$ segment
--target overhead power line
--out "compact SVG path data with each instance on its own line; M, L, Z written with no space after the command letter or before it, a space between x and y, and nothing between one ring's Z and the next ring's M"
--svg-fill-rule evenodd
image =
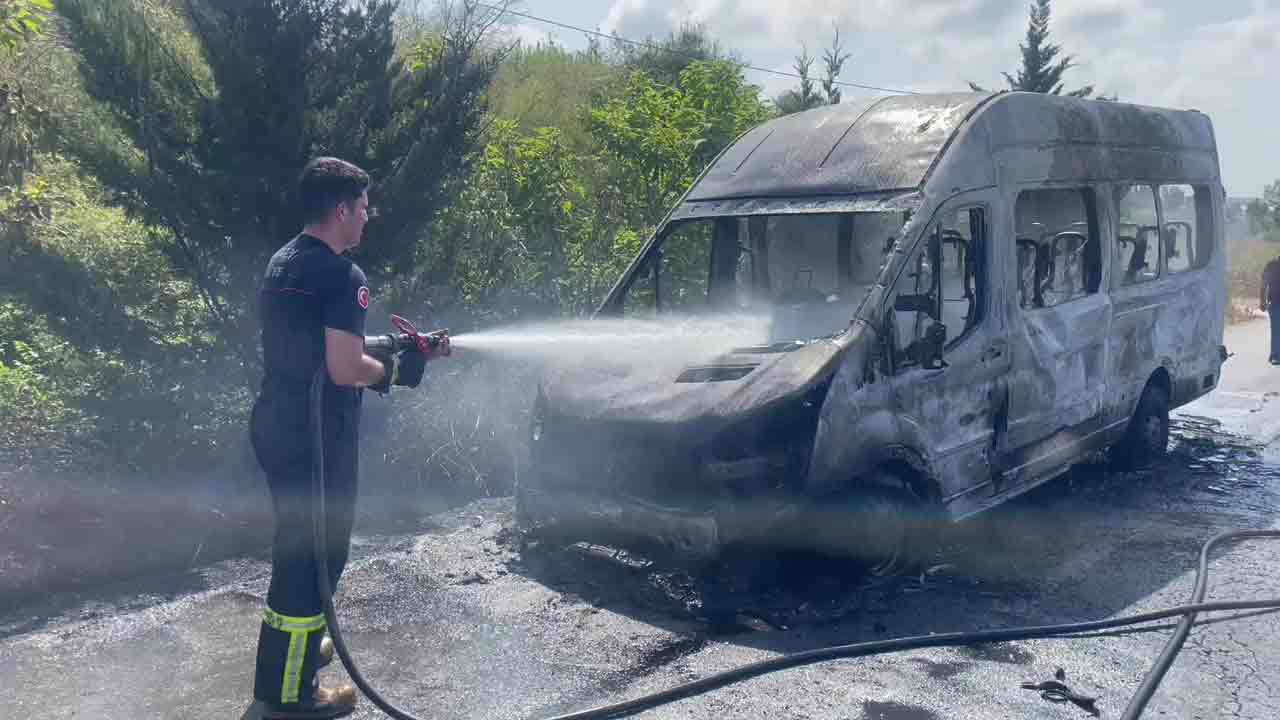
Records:
M614 34L608 34L598 31L486 3L477 3L477 5L493 10L501 14L507 14L561 28L656 51L663 52L693 60L701 60L701 58L669 48L647 42L630 39ZM916 91L845 81L835 81L834 85L898 94L920 94ZM745 68L769 74L796 79L802 79L799 74L743 63L739 63Z

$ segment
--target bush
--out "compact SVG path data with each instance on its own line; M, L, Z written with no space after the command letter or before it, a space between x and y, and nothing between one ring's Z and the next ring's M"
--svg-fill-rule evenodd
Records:
M1261 285L1261 275L1267 263L1280 255L1280 244L1256 240L1240 240L1229 243L1227 247L1227 306L1228 322L1240 322L1250 319L1258 308Z
M9 235L0 276L0 351L6 404L4 426L23 428L0 436L5 453L30 457L23 449L50 443L62 460L111 448L111 456L135 466L205 465L241 429L248 392L236 365L214 350L212 327L193 286L177 278L165 255L157 249L164 241L157 231L110 207L100 187L83 177L74 164L57 157L45 157L25 190L7 202L31 208L29 219Z

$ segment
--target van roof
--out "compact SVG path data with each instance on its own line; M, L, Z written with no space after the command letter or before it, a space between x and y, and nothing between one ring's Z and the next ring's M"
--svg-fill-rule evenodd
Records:
M906 95L827 106L774 119L749 131L719 157L686 197L691 202L740 198L842 196L921 188L944 159L953 156L984 167L965 170L965 180L995 184L994 158L1004 153L1051 152L1051 162L1030 163L1043 178L1019 177L1030 169L1018 166L1010 180L1055 180L1124 178L1209 180L1217 176L1217 157L1209 118L1199 113L1034 93L1015 92Z

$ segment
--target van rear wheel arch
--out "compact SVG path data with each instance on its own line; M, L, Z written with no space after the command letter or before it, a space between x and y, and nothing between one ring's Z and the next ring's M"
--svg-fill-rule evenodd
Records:
M1121 470L1135 470L1145 467L1167 454L1170 430L1171 377L1163 367L1154 372L1144 388L1121 439L1111 450L1112 460Z

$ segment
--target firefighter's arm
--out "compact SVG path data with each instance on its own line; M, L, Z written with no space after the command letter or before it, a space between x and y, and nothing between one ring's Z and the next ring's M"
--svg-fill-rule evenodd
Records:
M379 383L383 378L386 371L382 362L364 352L364 338L346 331L325 327L325 353L326 367L333 383L340 386L367 387Z
M1270 263L1264 270L1260 286L1260 299L1259 304L1262 311L1268 311L1269 285L1269 281L1272 274L1273 267Z

